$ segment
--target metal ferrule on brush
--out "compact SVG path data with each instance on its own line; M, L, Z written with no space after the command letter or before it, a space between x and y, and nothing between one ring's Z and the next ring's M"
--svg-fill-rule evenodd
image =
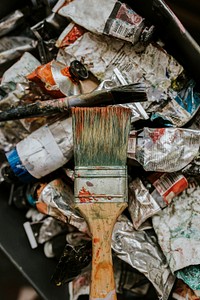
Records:
M127 170L126 166L89 166L85 167L75 167L75 184L74 188L75 196L75 202L81 203L85 203L92 202L90 203L99 202L127 202L128 197L127 192L128 191L127 184Z

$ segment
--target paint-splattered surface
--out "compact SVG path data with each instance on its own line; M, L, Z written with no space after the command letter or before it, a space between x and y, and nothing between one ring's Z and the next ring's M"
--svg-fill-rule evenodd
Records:
M190 265L195 265L199 264L200 260L200 224L199 220L200 212L200 204L199 202L200 188L195 182L191 182L186 190L179 196L174 199L170 206L164 209L160 214L153 217L153 226L157 234L159 243L166 257L172 271L174 272Z

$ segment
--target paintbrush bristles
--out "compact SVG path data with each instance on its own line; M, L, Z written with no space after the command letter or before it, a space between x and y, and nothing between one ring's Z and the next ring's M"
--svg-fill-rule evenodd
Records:
M130 118L131 114L130 110L123 107L109 106L110 107L80 108L73 108L72 111L73 128L74 140L74 150L75 166L88 166L88 161L90 166L123 166L126 164L127 156L127 151L128 137L130 130Z

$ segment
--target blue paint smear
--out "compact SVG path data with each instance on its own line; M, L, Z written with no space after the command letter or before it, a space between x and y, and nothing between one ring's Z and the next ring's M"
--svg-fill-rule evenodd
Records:
M36 178L35 178L30 174L22 163L20 159L17 151L16 148L15 148L10 151L6 153L6 156L8 161L10 165L10 166L15 174L22 182L27 183L32 182L36 180Z
M194 91L195 83L193 80L190 80L186 88L185 88L180 91L175 99L177 103L189 113L192 115L200 106L200 94Z
M177 95L174 99L181 107L191 115L191 118L188 118L188 123L190 120L197 111L200 106L200 93L198 93L195 89L195 85L196 85L195 81L191 80L189 80L186 87L179 91ZM163 126L170 127L174 125L161 110L161 111L153 113L152 113L151 117L151 121L157 120L160 118Z

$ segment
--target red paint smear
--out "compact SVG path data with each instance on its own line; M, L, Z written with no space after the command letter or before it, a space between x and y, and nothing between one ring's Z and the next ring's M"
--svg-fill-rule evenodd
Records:
M84 188L86 187L82 187L82 188L79 192L78 196L80 200L81 203L85 203L89 202L89 203L100 200L94 196L96 195L94 193L90 193L89 191ZM100 194L99 196L103 198L107 198L107 200L112 200L113 197L109 196L107 196L104 194Z
M69 45L73 43L87 31L82 27L76 24L73 27L66 36L65 36L61 42L61 43L60 47L64 47Z
M153 142L155 143L163 136L165 132L165 128L159 128L157 129L156 129L151 133L149 135Z
M83 186L82 188L79 192L79 198L81 203L93 202L91 201L96 200L89 191L87 191ZM87 197L90 196L92 197Z
M98 259L100 253L100 249L99 247L96 253L96 258Z
M97 243L101 240L99 238L95 238L93 239L94 243Z

